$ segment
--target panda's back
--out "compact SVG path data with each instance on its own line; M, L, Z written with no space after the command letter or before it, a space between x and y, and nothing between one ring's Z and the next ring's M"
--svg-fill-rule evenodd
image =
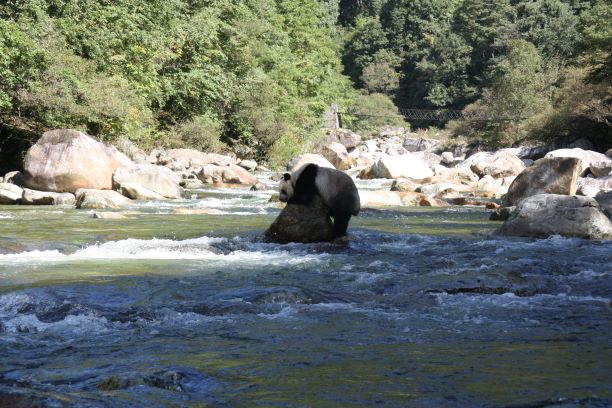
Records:
M340 209L356 216L360 209L360 200L358 191L352 178L343 172L335 169L319 167L316 179L316 186L319 193L328 206L335 210Z

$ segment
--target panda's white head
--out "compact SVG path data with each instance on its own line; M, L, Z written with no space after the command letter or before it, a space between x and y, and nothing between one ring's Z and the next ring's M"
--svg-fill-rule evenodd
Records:
M281 202L287 202L293 195L294 191L294 187L292 181L291 174L286 172L280 182L279 194L279 198Z

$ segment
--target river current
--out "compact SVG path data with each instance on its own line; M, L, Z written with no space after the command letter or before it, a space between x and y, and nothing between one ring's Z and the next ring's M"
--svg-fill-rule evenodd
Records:
M125 220L93 219L91 211L57 207L0 206L0 406L98 407L612 407L612 243L553 237L546 239L508 238L492 234L499 224L488 221L487 210L467 207L366 209L351 221L348 238L338 243L281 245L264 241L263 232L281 209L268 201L271 192L251 192L246 189L208 189L191 191L191 198L172 202L143 202L124 210ZM361 189L376 187L371 182L359 184Z

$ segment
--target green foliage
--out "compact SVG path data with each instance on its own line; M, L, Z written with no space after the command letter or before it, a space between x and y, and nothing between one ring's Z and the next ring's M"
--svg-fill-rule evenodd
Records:
M612 0L598 0L594 6L583 14L581 20L581 30L583 37L582 41L580 45L580 50L585 59L584 63L591 67L589 79L595 82L609 82L612 77Z
M36 80L45 68L46 63L44 54L30 38L24 33L20 31L18 25L10 21L5 21L0 18L0 116L12 111L20 93L27 90L29 81Z
M108 140L126 137L142 144L174 145L181 142L194 147L219 150L227 147L265 161L275 142L290 134L306 134L316 127L323 109L332 102L345 100L351 93L350 84L341 74L338 43L332 38L337 31L338 2L313 0L210 0L128 0L117 2L102 0L34 0L26 2L6 2L0 6L0 79L0 106L7 122L17 122L21 113L37 128L76 127Z
M343 119L345 126L364 136L370 136L386 126L393 126L409 128L410 126L404 119L391 99L386 95L378 93L359 95L355 98L350 115L346 115Z

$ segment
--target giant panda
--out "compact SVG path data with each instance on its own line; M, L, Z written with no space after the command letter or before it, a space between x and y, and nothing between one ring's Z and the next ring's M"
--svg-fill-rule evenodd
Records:
M291 204L308 205L317 194L321 197L323 203L330 211L330 215L334 220L334 236L338 237L346 235L347 228L352 215L357 215L360 209L360 198L356 187L350 176L338 170L319 166L315 164L307 164L291 174L286 172L280 182L279 200Z

